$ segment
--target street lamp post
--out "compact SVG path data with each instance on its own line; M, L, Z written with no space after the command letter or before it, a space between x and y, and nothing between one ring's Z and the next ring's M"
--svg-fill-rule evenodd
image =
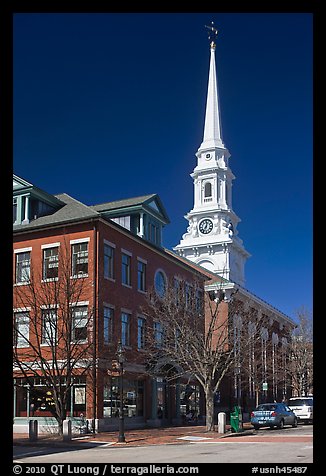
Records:
M117 354L117 358L119 363L120 369L120 398L119 419L119 435L118 442L125 442L124 425L123 401L123 365L125 361L125 352L122 346L122 344L120 340L118 344Z
M235 369L236 373L237 389L237 403L238 407L240 407L241 401L241 387L240 389L241 383L241 368L239 364L238 364Z

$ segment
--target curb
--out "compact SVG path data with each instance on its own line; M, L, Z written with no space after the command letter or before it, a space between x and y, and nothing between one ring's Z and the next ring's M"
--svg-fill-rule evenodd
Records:
M249 429L247 430L243 430L237 433L233 432L230 432L222 435L220 438L233 437L245 436L255 434L255 430L253 429Z

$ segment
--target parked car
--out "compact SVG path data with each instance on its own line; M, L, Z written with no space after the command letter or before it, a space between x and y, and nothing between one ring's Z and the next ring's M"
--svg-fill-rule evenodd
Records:
M313 397L293 397L289 399L288 404L289 408L295 413L299 421L301 421L309 423L313 423Z
M270 428L277 427L281 429L286 425L292 425L292 427L297 427L298 419L294 412L284 403L266 403L258 405L256 409L251 412L251 423L257 431L261 427L269 426Z

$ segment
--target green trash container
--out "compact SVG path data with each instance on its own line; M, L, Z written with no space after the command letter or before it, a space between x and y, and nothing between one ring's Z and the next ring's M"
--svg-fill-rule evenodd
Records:
M241 409L239 406L235 406L234 408L234 412L231 412L230 416L231 432L233 432L237 433L243 430L242 421L242 414Z

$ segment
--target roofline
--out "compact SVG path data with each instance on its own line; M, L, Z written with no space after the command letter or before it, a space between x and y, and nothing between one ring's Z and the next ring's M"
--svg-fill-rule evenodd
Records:
M154 216L162 222L166 224L170 224L170 219L160 198L158 194L149 194L142 196L136 197L132 197L128 199L123 199L115 201L109 202L105 202L100 204L90 205L90 207L99 213L108 214L122 213L126 213L129 211L135 211L143 209ZM162 215L148 204L154 199L157 200L161 209ZM100 207L104 205L109 205L117 202L121 204L116 207L107 209L99 210L95 207ZM125 204L128 200L132 200L143 199L141 202L129 205Z
M34 226L33 228L14 230L14 235L18 236L17 235L29 233L34 233L39 230L42 231L47 229L62 228L63 226L70 225L72 226L80 223L80 224L89 222L90 223L98 221L117 229L120 232L132 239L134 241L142 243L146 247L172 261L179 264L184 268L200 277L205 277L205 275L198 270L179 259L175 254L169 253L167 249L159 247L141 237L135 235L131 232L113 221L102 216L97 216L81 219L71 220L50 225L49 224L43 225Z
M260 298L253 293L246 289L238 285L237 286L238 290L243 294L248 297L252 298L252 299L260 304L262 304L275 314L276 314L284 320L288 322L293 328L297 326L296 325L294 321L288 316L281 311L279 310L269 303L261 298Z
M152 198L158 194L147 194L145 195L139 196L128 198L130 199L122 199L110 201L103 202L94 204L89 206L93 207L100 206L117 202L123 202L127 201L131 199L135 199L134 200L143 198L148 197L143 202L147 201L150 198Z
M170 221L167 216L159 215L159 213L145 202L142 202L144 203L134 205L126 206L119 208L114 208L106 210L98 210L94 209L96 212L102 215L110 215L113 217L117 217L117 213L118 213L123 215L120 216L124 216L123 214L127 214L128 212L141 210L145 210L150 214L155 217L161 222L165 224L169 224L171 222Z

